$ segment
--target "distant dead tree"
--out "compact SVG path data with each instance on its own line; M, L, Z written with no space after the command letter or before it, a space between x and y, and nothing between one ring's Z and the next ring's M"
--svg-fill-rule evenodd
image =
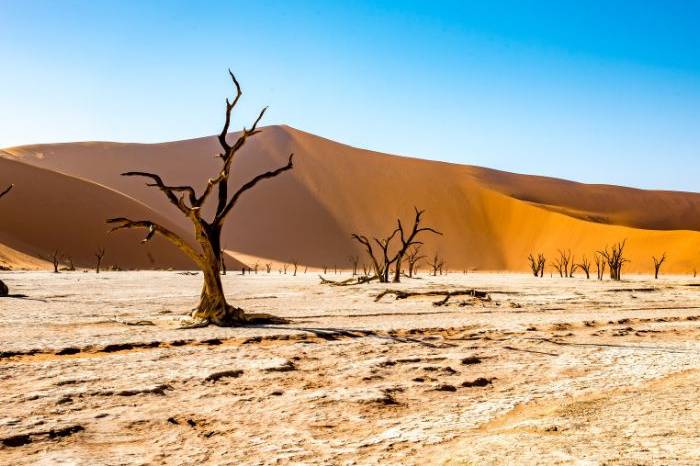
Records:
M421 244L417 244L407 251L406 256L408 264L408 275L411 279L417 271L417 265L426 257L421 254Z
M256 261L254 264L253 268L254 272L257 276L258 273L259 267L259 262Z
M352 276L356 276L358 271L359 257L358 255L352 255L350 256L349 257L349 261L352 267Z
M424 244L416 238L420 233L427 232L442 236L442 233L430 227L421 227L420 224L425 210L420 210L416 207L414 207L415 216L413 225L409 230L405 230L400 219L397 219L397 229L399 233L399 239L401 243L400 247L395 256L394 263L394 277L393 282L396 283L400 282L401 270L402 262L409 249L415 246L419 246Z
M271 273L272 265L271 263L266 263L265 266L267 275Z
M397 219L397 227L392 231L390 235L384 238L379 238L375 237L370 240L366 235L353 234L352 238L362 244L371 260L375 274L381 283L389 283L389 276L393 265L394 282L400 282L401 270L402 261L409 249L413 246L423 244L416 237L423 232L430 232L435 234L442 235L442 233L430 227L421 227L420 225L424 211L414 207L415 214L414 218L414 222L411 228L405 229L400 219ZM401 243L393 254L390 252L393 238L398 238ZM378 246L378 250L374 250L374 245Z
M287 163L279 168L259 174L243 184L230 196L229 181L232 165L236 155L248 139L261 131L257 127L267 108L261 111L249 130L244 128L235 142L230 144L227 139L232 111L237 104L242 94L241 88L233 73L229 69L229 74L236 90L236 95L233 101L226 100L225 122L217 139L223 151L219 154L222 162L221 169L208 181L199 196L193 186L173 186L166 184L159 175L145 172L126 172L121 175L144 177L150 180L147 186L155 187L162 191L170 203L180 210L192 223L198 248L194 247L176 233L150 220L133 220L121 217L110 219L106 222L116 225L111 231L123 229L140 228L148 231L143 243L148 242L157 233L172 243L193 261L203 272L204 281L198 306L191 314L193 321L188 326L204 326L210 324L229 326L243 324L248 320L243 309L232 306L226 301L220 276L221 252L221 231L228 215L243 195L264 180L273 178L293 168L293 154L289 155ZM210 219L204 219L205 204L216 191L216 206Z
M658 279L659 274L662 264L666 261L667 257L665 252L664 252L661 257L657 259L654 255L653 258L655 275L655 279Z
M326 274L328 270L328 266L326 265L322 265L323 274Z
M624 249L626 245L626 240L623 241L612 246L611 250L609 251L607 245L604 250L598 252L605 260L610 271L610 278L616 281L620 281L622 268L629 260L624 257Z
M95 252L94 254L96 259L96 273L99 274L102 261L106 251L105 248L98 248Z
M369 269L367 264L366 263L362 263L362 268L364 277L369 275Z
M289 265L288 263L284 263L283 266L283 272L286 276L287 272Z
M539 252L537 258L534 257L532 253L529 253L528 260L530 265L531 271L535 277L543 277L543 275L546 263L546 259L544 255Z
M584 271L585 274L587 279L590 279L591 262L590 261L585 254L583 256L580 263L576 264L577 267Z
M438 252L435 252L434 256L432 258L430 263L429 264L432 270L432 275L436 277L439 271L442 276L442 269L444 265L444 260L440 257Z
M54 250L51 255L50 258L53 265L54 271L54 273L60 273L59 267L60 265L62 255L60 251L58 250Z
M555 260L553 265L558 271L561 277L568 278L572 278L576 268L575 259L570 250L558 250L559 257Z
M599 251L594 254L595 266L596 264L597 280L603 280L604 275L606 268L606 261L604 257Z
M292 263L293 271L293 276L296 276L299 263L300 262L296 259L294 259L290 262Z

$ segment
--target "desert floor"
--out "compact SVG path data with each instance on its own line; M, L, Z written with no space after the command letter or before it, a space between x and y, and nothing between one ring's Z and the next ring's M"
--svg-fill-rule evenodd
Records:
M178 318L197 302L201 277L174 272L46 273L1 273L11 292L27 296L0 300L0 464L531 464L538 463L621 464L698 464L700 452L700 288L692 277L667 277L657 281L632 277L620 283L502 274L457 274L408 280L399 285L365 285L339 288L320 284L315 272L295 277L279 273L223 277L230 301L254 312L269 312L292 319L291 325L177 330ZM374 295L386 288L415 290L475 288L489 292L491 301L456 296L445 306L432 305L438 298L383 299L374 303Z

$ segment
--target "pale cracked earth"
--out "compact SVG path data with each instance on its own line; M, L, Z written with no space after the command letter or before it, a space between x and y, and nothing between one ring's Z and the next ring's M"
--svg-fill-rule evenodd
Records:
M388 288L415 290L475 288L489 292L492 300L455 297L445 306L433 306L437 298L373 299L385 286L377 284L338 288L320 284L316 274L224 276L229 300L254 312L269 312L291 319L288 325L177 330L177 318L196 303L201 277L174 272L44 273L2 273L1 277L19 297L0 299L0 464L82 464L87 465L206 464L700 464L700 293L699 280L675 276L656 281L636 276L620 283L500 274L453 274L443 277L422 276Z

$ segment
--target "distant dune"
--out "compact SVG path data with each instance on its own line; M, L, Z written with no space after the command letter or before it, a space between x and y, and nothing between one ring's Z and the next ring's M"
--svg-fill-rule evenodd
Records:
M276 262L296 260L306 265L348 267L348 256L363 253L351 239L350 233L385 234L392 230L398 215L409 221L414 205L427 210L425 221L444 233L443 237L426 236L425 253L440 252L450 270L527 270L527 253L542 251L551 258L558 248L571 249L578 257L627 238L630 262L626 271L649 273L652 268L651 256L668 252L667 272L691 273L700 263L700 194L662 191L648 191L605 185L587 185L563 180L514 174L483 168L393 156L347 146L285 126L270 126L250 141L234 164L232 182L239 184L263 170L283 165L290 151L295 153L295 170L261 184L245 196L231 214L224 233L224 247L247 257L268 258ZM69 243L92 246L104 231L104 218L129 212L171 223L183 231L191 231L186 220L156 189L144 187L144 180L118 176L128 170L159 172L169 184L187 183L199 188L219 170L218 147L214 136L160 144L126 144L98 142L21 146L0 151L1 162L0 183L15 182L19 194L0 202L0 214L12 220L0 222L0 243L32 256L52 248L53 236L82 217L79 230L90 230L80 238L67 233L60 235ZM131 266L146 266L138 233L124 233L108 239L128 251ZM41 205L42 196L75 201L81 214L64 204L32 217L32 224L22 224L22 216ZM187 266L178 256L165 252L169 246L155 243L150 248L163 247L162 253L153 255L175 267ZM27 171L24 179L13 179L4 164ZM31 178L34 195L30 200L18 187ZM43 168L41 181L29 174L31 166ZM79 188L83 200L75 199ZM63 215L74 210L70 220Z
M103 246L106 250L103 267L138 268L193 268L191 262L161 237L147 245L140 245L145 233L135 231L107 234L109 227L105 222L106 218L116 216L131 216L159 221L176 230L180 228L167 219L137 201L103 186L44 169L11 160L0 158L0 186L15 183L15 187L0 203L0 264L17 268L49 268L48 259L54 250L60 251L64 257L63 265L71 258L75 266L88 267L95 263L94 251Z

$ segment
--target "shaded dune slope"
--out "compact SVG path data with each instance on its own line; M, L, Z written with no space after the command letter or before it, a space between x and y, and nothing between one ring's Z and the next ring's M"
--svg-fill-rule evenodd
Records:
M652 255L669 252L667 272L690 273L700 262L700 233L691 230L700 230L700 195L692 193L646 191L602 185L586 185L555 179L512 174L483 168L386 155L348 146L284 126L270 126L249 142L235 161L233 183L239 185L260 171L283 165L290 151L295 153L295 170L263 183L243 197L232 213L224 232L224 248L278 261L298 260L306 265L347 267L349 255L363 253L349 237L352 232L388 234L394 226L398 215L409 222L414 205L427 210L426 222L444 232L444 237L426 237L425 251L446 256L449 269L526 270L528 252L542 251L552 258L558 248L571 249L578 257L627 238L630 258L629 271L650 272ZM6 149L3 156L108 186L148 205L182 229L188 226L179 212L165 201L159 191L144 186L144 180L118 176L123 170L156 171L170 184L191 183L200 190L207 179L216 173L220 165L215 137L157 144L78 143L30 146Z
M0 258L8 265L27 268L48 267L47 259L55 249L71 258L76 266L91 266L95 263L94 252L101 247L107 248L103 267L116 266L123 268L192 268L190 261L163 239L159 238L146 245L139 244L145 232L130 231L108 234L109 227L105 222L106 218L114 216L128 216L150 218L160 221L168 227L178 230L170 221L136 201L105 187L57 173L10 160L0 158L0 186L15 182L15 188L0 204Z

